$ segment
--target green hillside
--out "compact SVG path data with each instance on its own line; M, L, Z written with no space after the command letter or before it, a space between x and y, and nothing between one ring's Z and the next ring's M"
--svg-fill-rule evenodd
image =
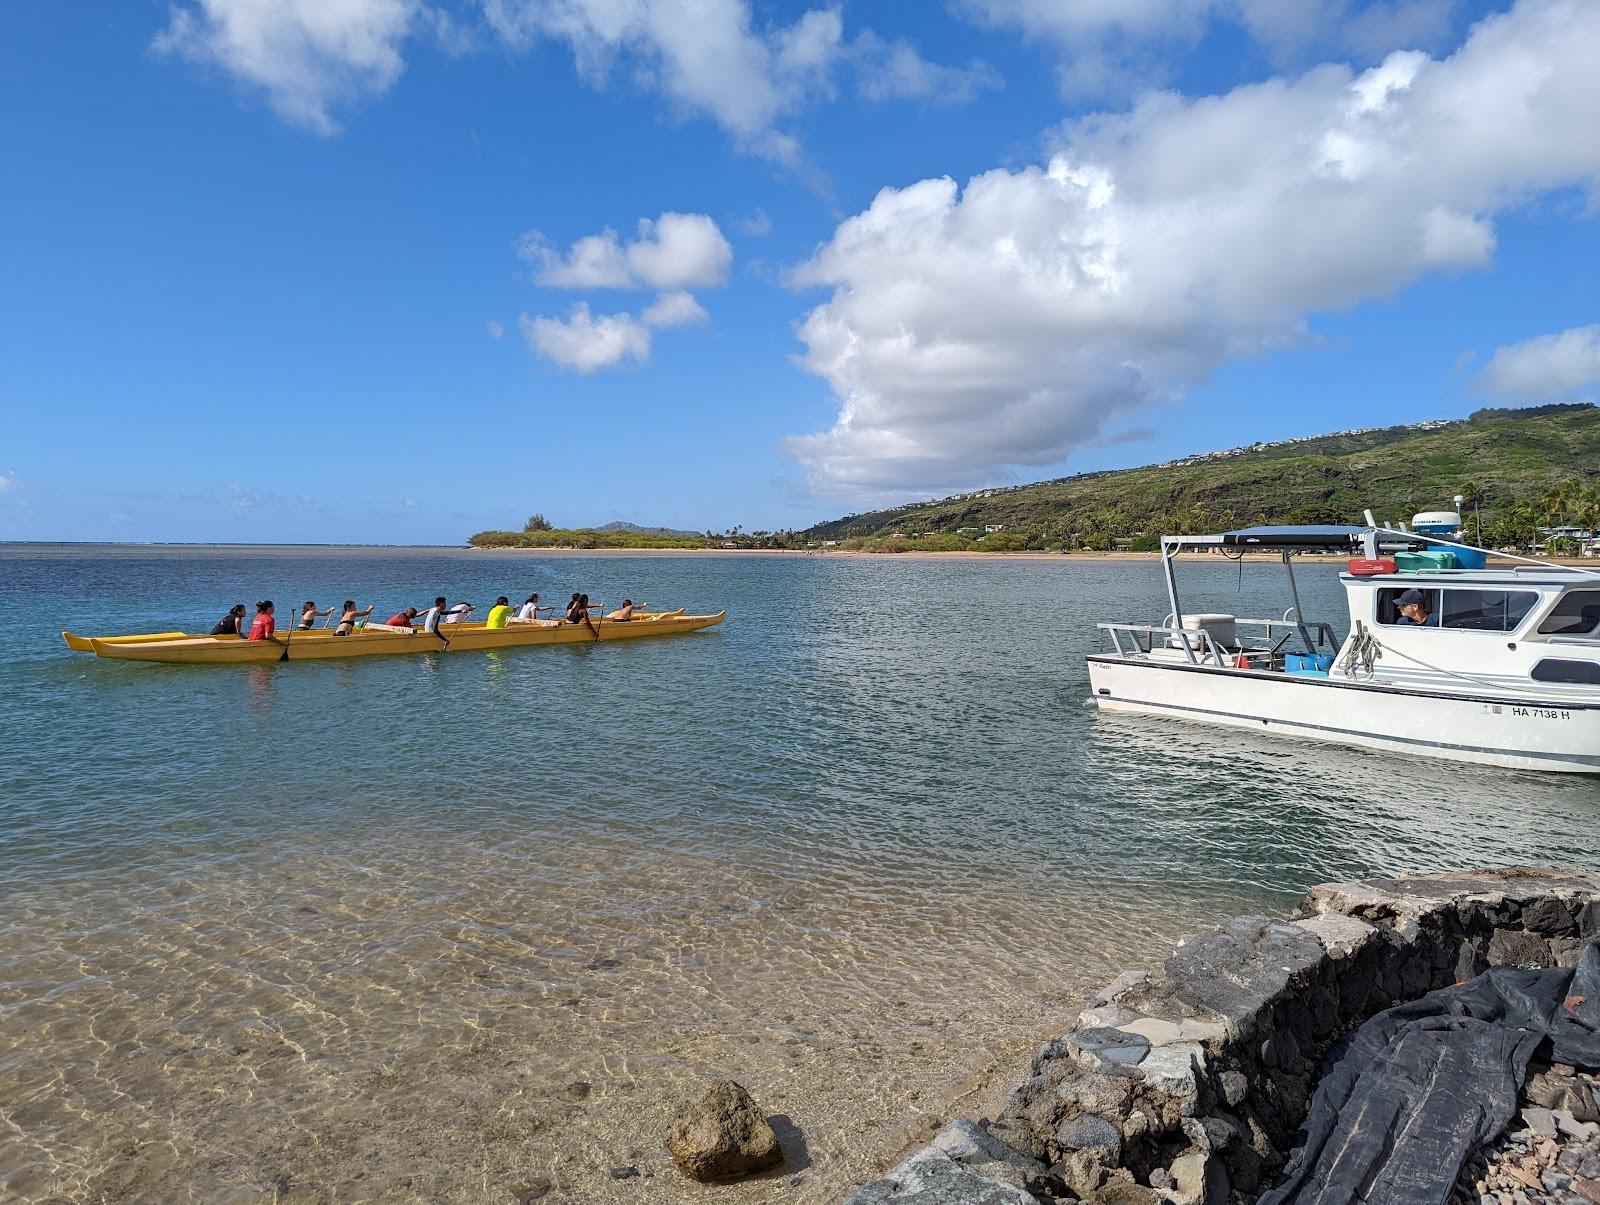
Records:
M1191 457L1164 465L1089 474L851 516L812 527L805 536L822 541L867 537L953 535L963 530L1005 524L1005 539L989 536L983 544L1091 546L1146 533L1196 531L1262 522L1360 522L1363 508L1371 508L1380 522L1407 520L1418 510L1449 509L1455 493L1475 499L1489 530L1553 519L1555 509L1573 510L1600 475L1600 408L1579 403L1522 410L1482 410L1468 419L1338 434Z

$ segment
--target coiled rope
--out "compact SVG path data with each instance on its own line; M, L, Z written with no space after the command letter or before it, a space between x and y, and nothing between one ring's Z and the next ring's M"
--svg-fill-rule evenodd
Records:
M1536 692L1439 666L1394 647L1383 644L1370 629L1358 622L1357 629L1340 661L1340 667L1346 677L1355 678L1357 669L1366 678L1372 677L1376 661L1382 658L1385 652L1445 676L1462 680L1490 690L1550 702L1550 692Z

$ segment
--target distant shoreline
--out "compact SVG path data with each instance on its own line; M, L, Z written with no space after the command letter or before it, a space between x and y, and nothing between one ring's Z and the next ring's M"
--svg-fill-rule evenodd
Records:
M653 557L761 557L808 559L860 559L882 561L923 560L1035 561L1056 562L1159 562L1160 552L1074 552L1070 553L1037 551L998 552L968 551L912 551L889 553L837 549L819 550L681 548L509 548L474 548L475 552L529 554L546 556ZM1245 560L1278 562L1278 554L1250 552L1244 555ZM1345 558L1327 557L1330 563Z
M466 545L282 544L75 541L0 541L0 553L50 552L60 554L101 549L170 554L207 551L320 554L355 553L498 553L551 557L668 557L733 558L742 557L843 560L980 561L1004 561L1095 564L1160 562L1161 552L1104 551L1066 552L1031 551L989 552L975 550L880 552L840 549L663 548L477 547ZM1539 558L1546 564L1588 569L1600 575L1600 558ZM1189 551L1179 555L1187 565L1213 559L1233 565L1237 560L1212 553ZM1341 564L1348 558L1343 555L1296 556L1297 564ZM1278 552L1252 550L1238 558L1251 563L1279 563ZM1503 556L1490 555L1489 568L1505 568L1517 563Z

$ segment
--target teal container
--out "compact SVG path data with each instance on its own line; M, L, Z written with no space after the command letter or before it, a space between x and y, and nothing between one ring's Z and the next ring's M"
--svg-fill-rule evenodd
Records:
M1486 568L1487 554L1480 550L1474 549L1458 548L1453 551L1458 567L1464 569L1482 569Z
M1285 673L1306 676L1327 676L1333 665L1334 657L1329 654L1285 654Z
M1393 555L1399 572L1431 572L1458 568L1456 553L1442 549L1442 551L1400 552Z

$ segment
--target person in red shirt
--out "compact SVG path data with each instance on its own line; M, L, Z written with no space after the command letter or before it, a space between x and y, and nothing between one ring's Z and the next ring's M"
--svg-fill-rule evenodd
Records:
M257 611L252 624L248 639L253 641L268 640L274 640L275 625L274 612L274 604L270 600L258 602Z
M397 628L410 629L413 625L412 621L419 613L415 607L408 607L403 611L389 618L386 622L386 626Z

